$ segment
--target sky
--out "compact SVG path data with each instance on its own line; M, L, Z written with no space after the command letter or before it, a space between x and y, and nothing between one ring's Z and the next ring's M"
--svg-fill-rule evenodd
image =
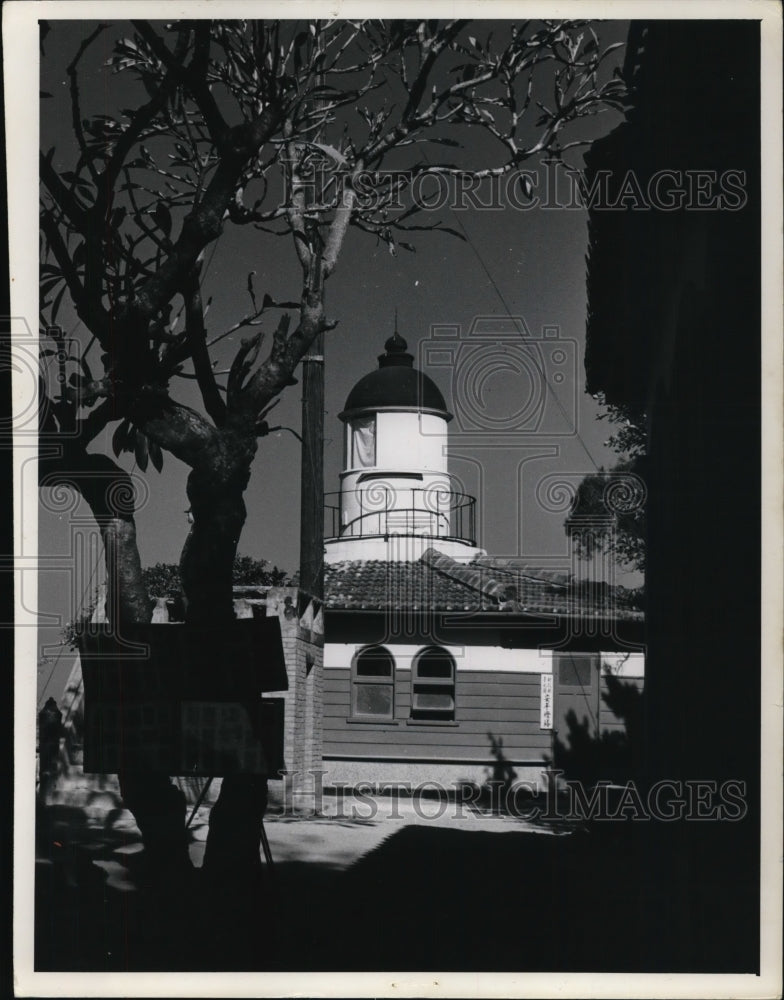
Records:
M581 209L518 208L501 194L501 208L444 208L436 217L464 234L465 240L436 232L410 234L416 253L399 250L396 257L372 236L352 230L327 288L326 311L339 325L325 337L325 491L337 490L342 457L340 412L352 385L373 368L398 315L398 328L419 364L431 355L429 343L451 351L456 363L422 365L441 389L455 418L450 424L450 471L457 477L459 489L477 497L479 544L493 556L522 556L533 565L569 568L570 562L555 479L575 482L596 468L611 466L616 457L604 444L610 432L606 421L597 421L601 408L584 391L586 213ZM40 641L51 661L39 673L39 694L59 696L73 657L57 649L60 622L72 617L102 577L101 553L82 505L56 511L44 497L39 519L39 551L54 556L72 553L76 536L87 539L78 572L43 571L39 585L39 605L51 624L41 629ZM238 551L294 572L299 564L299 441L282 430L261 440L246 498L248 515ZM253 269L256 291L282 300L298 297L299 273L291 241L270 239L250 228L234 227L207 253L206 294L214 298L207 320L210 337L222 331L248 310L247 275ZM163 471L134 472L146 497L136 516L142 565L177 561L187 533L186 467L165 455ZM41 101L41 146L55 147L54 162L59 169L72 169L73 157L66 66L92 23L53 21L41 67L41 87L53 96ZM129 84L102 68L114 41L128 30L113 25L90 51L81 80L86 112L110 114L127 105ZM272 415L276 424L300 429L301 386L288 388ZM533 344L541 341L547 386L531 365L521 367L521 329ZM599 31L602 45L624 40L629 22L602 22ZM85 331L66 302L59 317L68 336L84 337ZM173 382L172 395L183 403L199 405L190 382ZM618 123L620 117L613 113L593 119L597 138ZM238 345L240 333L225 343L228 358ZM552 336L560 341L557 366L552 360ZM489 189L479 189L482 201L490 201Z

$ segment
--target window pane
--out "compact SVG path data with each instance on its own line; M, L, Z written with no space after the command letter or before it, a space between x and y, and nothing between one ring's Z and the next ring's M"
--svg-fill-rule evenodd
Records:
M391 717L392 711L392 687L387 685L371 685L355 684L355 713L359 715L367 715Z
M415 691L414 698L414 707L417 709L435 709L445 711L452 711L454 707L454 699L451 689L423 687L418 686Z
M360 655L356 664L356 672L357 676L368 677L391 677L392 673L392 665L391 658L387 655L383 653L379 653L368 652Z
M418 677L442 678L450 679L452 676L452 661L450 657L444 654L436 653L429 653L421 657L417 662L417 673Z
M560 657L559 666L559 682L562 686L591 687L592 658L583 656Z
M375 434L375 416L358 418L352 421L353 437L353 466L358 467L375 466L376 449Z

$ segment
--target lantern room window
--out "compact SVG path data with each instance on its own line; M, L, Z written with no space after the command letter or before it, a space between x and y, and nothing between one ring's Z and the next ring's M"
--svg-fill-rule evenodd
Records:
M357 417L350 422L350 468L363 468L376 466L376 415L362 417Z

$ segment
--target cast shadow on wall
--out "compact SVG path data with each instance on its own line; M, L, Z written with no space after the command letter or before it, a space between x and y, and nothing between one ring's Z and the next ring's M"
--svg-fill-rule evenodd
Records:
M643 694L634 683L626 682L606 671L603 675L605 687L601 697L607 708L623 726L610 729L593 726L587 716L580 721L573 709L566 714L567 730L563 740L555 734L552 757L545 758L547 766L563 772L564 779L579 782L588 788L600 781L621 785L640 776L642 764L643 742Z

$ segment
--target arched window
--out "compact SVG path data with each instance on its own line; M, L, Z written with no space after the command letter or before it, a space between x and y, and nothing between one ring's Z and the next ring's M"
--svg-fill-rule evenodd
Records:
M455 721L455 663L448 651L440 647L428 647L418 654L412 664L411 719L435 721Z
M392 656L387 649L381 646L370 646L360 650L354 659L352 666L351 714L353 718L371 721L388 721L394 719L394 684L395 664Z

